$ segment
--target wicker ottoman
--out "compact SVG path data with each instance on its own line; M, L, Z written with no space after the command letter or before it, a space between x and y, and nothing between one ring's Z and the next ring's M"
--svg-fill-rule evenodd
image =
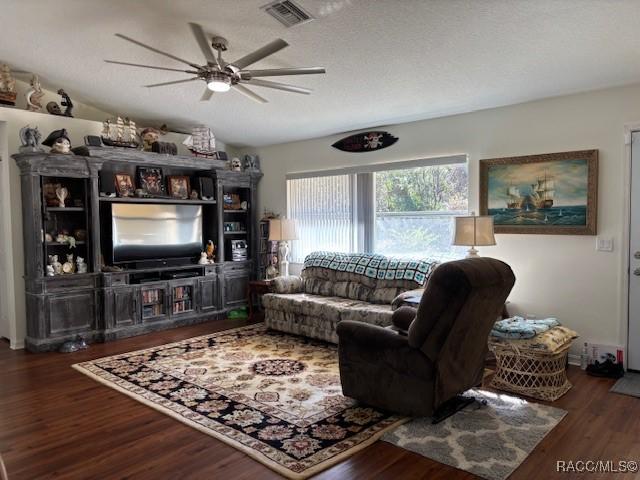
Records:
M576 333L563 327L557 327L550 330L548 336L563 334L565 339L564 344L556 345L551 349L541 347L546 339L538 337L548 334L546 332L531 340L499 340L491 337L489 341L489 347L496 357L496 370L492 380L490 386L497 389L511 392L546 401L555 401L567 392L572 386L566 375L567 358L572 339L577 337ZM557 328L563 330L553 332Z

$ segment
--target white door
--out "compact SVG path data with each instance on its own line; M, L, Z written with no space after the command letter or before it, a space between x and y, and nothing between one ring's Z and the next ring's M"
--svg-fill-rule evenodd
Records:
M633 370L640 370L640 132L633 132L631 148L631 210L629 266L629 311L627 367Z

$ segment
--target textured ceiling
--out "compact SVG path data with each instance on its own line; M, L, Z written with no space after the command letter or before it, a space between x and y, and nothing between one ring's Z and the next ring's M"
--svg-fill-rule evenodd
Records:
M287 29L259 9L268 0L56 0L3 0L0 59L19 69L40 73L46 86L63 88L101 109L181 130L200 122L210 125L219 138L229 144L257 146L292 141L372 126L428 118L640 81L640 1L570 0L459 0L297 0L318 20ZM254 87L269 103L260 105L237 93L216 94L210 102L198 101L205 85L199 82L153 89L141 88L143 84L179 79L181 74L105 64L103 58L178 68L182 65L114 37L116 31L198 63L205 63L186 23L199 21L207 31L225 36L231 44L224 59L232 61L280 36L291 45L253 68L325 66L327 75L272 78L314 89L313 95L307 96Z

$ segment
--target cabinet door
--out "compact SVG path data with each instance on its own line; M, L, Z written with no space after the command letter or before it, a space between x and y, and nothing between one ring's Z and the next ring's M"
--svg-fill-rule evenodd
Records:
M212 278L206 278L200 279L200 310L203 312L212 311L221 309L220 301L219 282L217 276Z
M225 274L225 305L229 307L238 306L247 303L247 291L249 279L249 271L240 271L236 272Z
M196 309L197 289L198 282L194 280L181 280L179 281L172 281L170 284L171 297L170 308L170 312L172 316L176 316L194 313Z
M116 289L113 290L113 315L115 327L126 326L135 324L138 320L137 298L138 292L136 288L126 287L128 288Z
M74 292L52 294L47 296L46 304L49 332L52 335L65 335L94 329L96 320L98 313L96 310L96 292L93 290L79 290Z
M146 285L140 288L139 300L140 308L140 319L144 322L163 320L168 319L169 292L169 288L167 284L163 283L164 284Z

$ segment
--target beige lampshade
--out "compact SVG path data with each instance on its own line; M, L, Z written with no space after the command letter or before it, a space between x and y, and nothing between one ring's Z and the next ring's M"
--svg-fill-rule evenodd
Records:
M269 241L286 241L298 239L295 219L271 219L269 229Z
M494 234L494 221L493 216L466 216L464 217L455 217L455 232L453 245L466 246L481 246L496 245Z

